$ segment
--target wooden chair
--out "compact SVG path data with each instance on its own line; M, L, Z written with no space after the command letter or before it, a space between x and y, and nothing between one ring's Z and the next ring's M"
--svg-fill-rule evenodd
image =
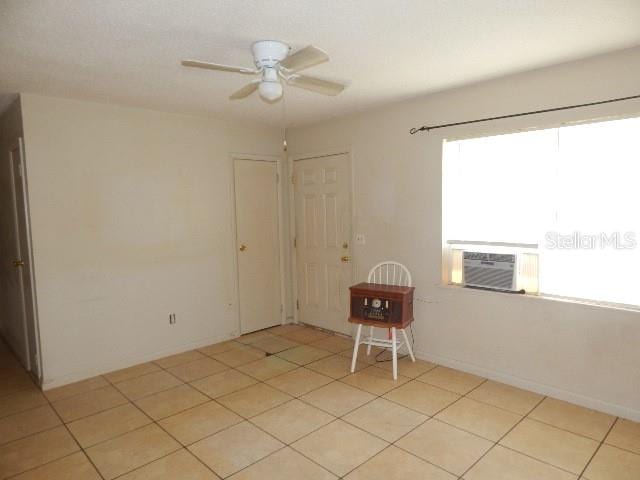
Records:
M360 344L367 344L366 354L370 355L372 346L378 346L384 348L390 348L392 352L393 374L394 381L397 379L397 353L404 343L406 346L409 354L412 361L415 362L415 357L408 337L405 328L399 328L405 341L398 341L396 337L396 327L390 327L390 339L375 338L374 333L374 326L370 326L369 332L369 336L361 340L362 323L357 328L351 367L351 373L355 372L358 351ZM391 261L385 261L374 266L370 271L368 277L368 283L381 284L412 287L412 277L407 267L397 262Z

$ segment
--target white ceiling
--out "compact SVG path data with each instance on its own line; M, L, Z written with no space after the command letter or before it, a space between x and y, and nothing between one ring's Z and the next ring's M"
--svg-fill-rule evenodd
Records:
M640 44L640 0L627 0L216 0L1 0L0 5L0 107L6 94L25 92L90 99L158 109L256 120L274 125L282 125L283 106L265 104L255 95L243 101L230 102L226 97L249 80L247 76L183 68L179 65L180 59L190 58L251 67L250 44L258 39L279 39L296 49L312 43L330 53L331 62L309 69L306 73L350 83L348 89L337 97L326 97L290 87L286 92L286 116L288 125L317 121L376 105L494 77L607 52Z

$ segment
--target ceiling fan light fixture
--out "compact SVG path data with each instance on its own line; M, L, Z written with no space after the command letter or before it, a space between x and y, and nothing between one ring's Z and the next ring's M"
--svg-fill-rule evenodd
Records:
M249 83L230 95L229 100L237 100L246 98L257 90L262 100L268 103L276 103L283 95L283 81L290 86L329 96L334 96L342 92L347 85L302 74L298 72L328 61L328 55L319 48L309 45L291 54L291 48L283 42L269 40L254 42L252 49L255 68L239 67L196 60L182 60L182 66L249 75L260 75L260 77Z
M274 103L282 97L283 93L283 89L282 84L278 81L272 81L264 80L258 85L258 90L260 97L264 100L269 103Z

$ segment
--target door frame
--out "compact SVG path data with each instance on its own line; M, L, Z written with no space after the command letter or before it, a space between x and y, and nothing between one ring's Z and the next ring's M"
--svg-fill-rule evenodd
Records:
M281 325L286 324L286 280L284 262L284 257L286 250L284 235L284 208L282 188L282 180L283 176L282 171L283 164L281 156L275 155L271 155L231 153L229 157L230 158L231 170L231 220L232 243L234 250L234 255L232 255L233 269L235 274L233 295L235 304L235 311L239 335L243 334L242 328L240 311L239 280L239 266L238 257L239 245L237 235L236 197L235 186L235 169L234 164L236 160L248 160L255 161L272 162L276 164L277 180L276 186L278 211L277 213L278 225L279 272L280 282L280 301L281 305L280 320Z
M355 227L354 216L355 206L353 164L353 156L352 149L347 147L342 148L338 147L304 154L294 154L287 157L288 174L289 206L289 230L290 236L288 244L290 248L293 303L293 313L294 323L299 323L299 311L297 307L298 295L297 260L297 251L294 243L297 232L295 204L295 186L293 182L294 166L296 161L341 155L346 155L347 159L350 178L349 186L350 190L349 194L351 210L350 214L351 220L351 236L350 241L351 247L350 251L351 257L351 276L350 283L357 277L356 262L356 256L353 239L355 238L354 226Z
M32 237L28 187L28 170L23 137L18 137L9 144L9 166L12 178L11 193L16 215L24 214L25 220L25 236L26 252L21 252L21 256L26 256L29 268L22 271L22 275L28 275L31 283L31 296L23 289L25 308L31 308L33 322L32 329L33 339L30 338L29 317L24 317L24 325L27 355L27 364L29 372L37 381L40 386L43 375L37 296ZM15 188L15 177L17 173L22 183L23 208L21 208L17 197L18 193ZM11 154L15 150L19 151L20 172L15 172ZM19 243L21 234L17 221L15 226L17 230L16 235ZM32 352L31 341L35 347L35 352Z

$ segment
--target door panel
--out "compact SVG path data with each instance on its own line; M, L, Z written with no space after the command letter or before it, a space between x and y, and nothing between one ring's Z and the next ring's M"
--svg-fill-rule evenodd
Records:
M350 333L350 327L347 321L348 313L348 290L352 277L352 267L348 259L351 251L351 186L349 157L345 154L322 157L294 161L294 190L296 233L296 253L299 317L301 322L344 333ZM345 262L341 257L348 257Z
M13 226L8 233L10 237L9 242L12 261L8 287L9 306L7 332L12 347L27 370L31 371L39 378L39 365L37 356L38 348L38 338L35 314L35 302L29 228L27 208L26 185L23 156L22 142L20 138L9 151L9 169L11 182L12 214L11 222Z
M244 160L235 159L234 163L235 185L237 254L239 282L239 304L241 332L246 333L281 324L281 306L278 209L277 180L277 163L270 161Z

